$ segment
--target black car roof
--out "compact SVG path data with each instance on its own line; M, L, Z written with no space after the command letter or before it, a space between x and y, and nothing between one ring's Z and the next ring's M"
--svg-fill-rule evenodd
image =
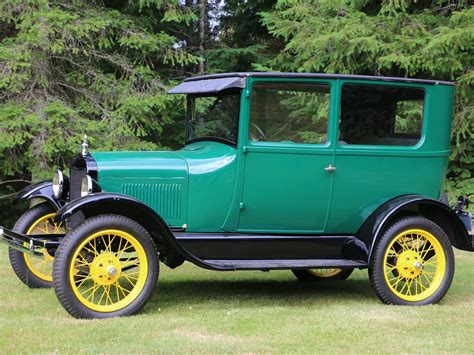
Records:
M413 83L436 85L454 85L454 82L407 78L375 76L359 75L337 74L307 73L270 72L231 72L233 73L212 74L193 77L185 79L184 82L189 82L201 80L225 78L229 78L233 77L238 78L252 77L265 78L311 78L334 79L366 80L371 81L386 81L390 82Z

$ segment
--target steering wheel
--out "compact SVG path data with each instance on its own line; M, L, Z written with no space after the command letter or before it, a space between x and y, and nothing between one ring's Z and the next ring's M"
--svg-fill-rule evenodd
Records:
M265 134L259 126L253 122L251 122L251 126L255 129L258 136L254 135L252 131L250 134L250 137L252 141L258 141L262 140L264 141L266 140L266 136Z

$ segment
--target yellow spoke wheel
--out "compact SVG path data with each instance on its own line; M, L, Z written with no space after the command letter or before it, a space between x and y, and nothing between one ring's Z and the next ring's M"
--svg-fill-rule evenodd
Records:
M336 276L340 274L343 270L338 268L327 268L325 269L312 269L308 270L308 272L317 277L324 278L331 278Z
M27 254L9 247L9 257L11 265L15 273L23 283L32 288L46 288L52 286L52 272L55 250L42 249L44 255L40 257ZM53 234L66 234L66 229L62 224L58 224L53 221L54 209L47 203L41 203L29 209L19 217L12 230L18 233L30 235Z
M383 302L393 304L426 304L435 303L442 299L449 288L453 277L454 269L454 257L451 244L445 232L433 222L422 217L406 217L396 223L386 231L376 246L373 259L373 266L370 273L372 284L377 294Z
M134 314L143 306L152 293L157 280L159 268L157 251L153 240L147 231L136 222L123 216L115 215L102 215L88 219L68 233L59 246L55 256L53 271L53 284L59 300L68 312L78 318L104 318Z
M421 301L432 295L439 287L444 277L446 269L446 260L443 248L440 243L433 234L425 230L419 229L410 229L398 234L390 244L386 251L385 255L384 274L386 282L394 294L404 300L411 301Z
M92 310L99 312L112 312L124 308L135 300L142 290L147 279L148 269L147 257L142 245L130 234L120 230L111 229L94 233L83 241L76 250L73 256L69 274L72 287L75 294L79 301Z
M44 256L42 257L32 256L28 254L23 254L27 266L31 273L40 279L48 282L52 282L52 270L54 258L47 249L42 249ZM65 234L66 230L62 225L62 223L57 223L53 221L54 213L49 213L39 218L31 224L26 233L27 235L56 234Z

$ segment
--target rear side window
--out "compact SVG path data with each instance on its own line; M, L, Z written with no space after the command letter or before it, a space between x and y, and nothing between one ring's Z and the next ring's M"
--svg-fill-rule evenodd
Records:
M323 84L301 83L286 83L256 83L253 87L250 114L250 123L249 132L251 141L321 144L325 144L327 140L330 94L330 86Z
M342 89L340 131L339 140L341 144L383 145L396 146L415 146L421 138L424 103L424 91L420 89L401 87L392 87L372 85L361 85L345 84Z

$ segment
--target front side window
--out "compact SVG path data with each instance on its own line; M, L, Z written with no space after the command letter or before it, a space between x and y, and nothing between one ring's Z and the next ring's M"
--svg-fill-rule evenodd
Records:
M257 83L253 86L250 115L249 137L251 141L278 142L320 144L325 144L327 140L330 94L330 86L325 84L295 83Z
M217 94L210 96L190 96L188 99L188 108L187 135L186 139L187 143L200 140L217 140L231 144L236 144L237 140L238 127L240 108L240 91Z
M394 87L374 85L365 85L345 84L342 89L340 130L339 139L340 143L347 144L372 145L413 146L417 144L421 138L424 98L424 91L420 89L403 87Z

